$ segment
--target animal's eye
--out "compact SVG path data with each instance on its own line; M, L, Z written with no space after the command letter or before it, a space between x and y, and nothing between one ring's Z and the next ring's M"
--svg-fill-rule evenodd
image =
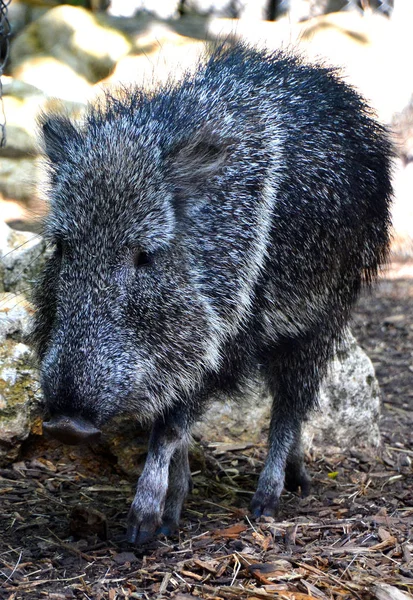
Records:
M134 264L135 268L139 268L147 266L151 263L151 259L150 255L146 252L141 250L135 250L134 257Z

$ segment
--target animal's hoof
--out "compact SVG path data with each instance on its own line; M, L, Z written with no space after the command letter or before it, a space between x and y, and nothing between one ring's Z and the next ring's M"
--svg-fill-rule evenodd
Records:
M151 540L154 536L154 531L145 530L140 527L136 525L129 525L127 531L126 538L128 542L132 544L139 545L143 544Z
M285 483L285 489L291 492L296 492L301 491L301 496L305 497L309 495L311 490L311 479L307 473L306 469L303 466L298 472L296 471L286 470Z
M156 532L160 524L161 520L158 513L149 514L143 511L139 504L134 502L131 507L128 517L128 523L126 539L129 543L138 545L143 544L151 540L156 534Z
M254 518L258 518L262 516L268 516L273 517L277 514L279 507L279 498L275 496L269 496L262 494L258 489L251 503L251 512Z
M157 531L157 534L161 534L167 536L169 536L175 533L178 528L178 524L172 522L166 521L165 520Z

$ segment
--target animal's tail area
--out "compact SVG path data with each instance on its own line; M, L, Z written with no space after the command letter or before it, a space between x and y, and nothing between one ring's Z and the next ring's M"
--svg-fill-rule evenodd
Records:
M377 250L375 263L370 264L364 268L362 282L363 286L368 288L372 286L377 280L381 274L385 272L389 262L391 237L389 233L389 240Z
M375 139L375 151L370 157L369 167L374 174L374 183L365 176L371 191L371 195L368 212L365 216L364 229L364 235L367 242L364 253L364 264L363 283L369 285L375 281L380 273L387 267L389 261L392 239L392 211L393 193L392 178L395 161L397 155L390 131L385 126L371 120L370 126L373 130L373 135Z
M365 224L365 226L368 230L366 239L371 240L365 249L364 256L364 265L362 281L363 286L367 287L371 286L386 269L389 263L391 250L392 236L391 205L392 197L390 178L388 184L389 188L388 192L382 202L382 208L375 219Z

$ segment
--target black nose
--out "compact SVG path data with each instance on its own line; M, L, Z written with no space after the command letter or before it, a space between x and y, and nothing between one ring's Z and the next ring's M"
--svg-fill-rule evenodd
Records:
M82 443L87 443L99 441L101 431L96 428L88 421L80 417L73 417L60 416L54 417L49 421L43 423L43 430L60 441L66 444L74 445Z

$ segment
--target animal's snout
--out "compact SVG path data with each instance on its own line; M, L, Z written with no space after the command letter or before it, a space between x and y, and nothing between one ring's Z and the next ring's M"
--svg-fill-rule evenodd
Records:
M97 442L100 438L101 431L92 425L93 424L81 417L77 417L57 416L59 417L54 417L49 421L43 423L43 430L53 437L66 444L75 445L85 443Z

